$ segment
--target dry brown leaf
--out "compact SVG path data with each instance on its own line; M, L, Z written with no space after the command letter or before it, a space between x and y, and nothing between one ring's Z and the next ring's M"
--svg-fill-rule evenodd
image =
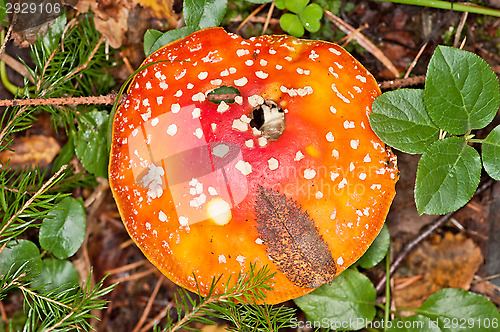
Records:
M122 45L128 28L128 20L131 4L129 0L110 1L106 0L82 0L74 7L80 12L84 13L91 9L94 14L94 22L97 30L104 36L111 47L118 48Z
M468 290L476 272L483 261L483 257L480 248L470 239L466 237L461 233L458 234L446 233L443 238L439 237L435 237L433 241L424 242L414 253L410 254L407 261L412 273L416 276L420 274L424 277L403 288L396 288L394 292L394 299L398 307L418 307L432 294L441 289L450 287Z
M10 165L14 167L28 165L34 166L38 165L42 168L48 166L59 152L60 151L60 147L56 140L52 137L48 137L43 135L34 135L32 136L16 138L10 148L14 151L3 150L5 151L0 152L0 161L5 164L10 159Z
M316 228L314 222L298 203L273 190L260 187L258 193L256 201L256 215L257 229L261 238L267 246L266 250L278 268L296 285L303 287L315 288L325 283L331 283L336 273L336 266L335 261L328 246Z

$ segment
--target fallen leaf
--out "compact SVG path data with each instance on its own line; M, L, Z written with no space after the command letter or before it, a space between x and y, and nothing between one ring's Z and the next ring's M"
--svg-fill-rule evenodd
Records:
M59 152L61 148L54 138L42 135L34 135L32 136L16 138L10 147L12 151L5 150L0 153L0 160L4 165L10 159L9 164L14 167L27 165L31 165L33 167L37 165L42 168L48 166Z
M280 271L297 286L314 288L326 283L331 283L336 273L335 261L328 246L316 228L314 222L298 203L274 190L259 187L255 206L257 227L260 237L267 246L267 250L270 257Z
M398 307L419 307L430 295L443 288L460 288L466 290L470 288L472 280L483 260L480 248L471 239L466 237L461 233L455 235L448 232L442 237L435 237L433 241L429 241L425 242L410 255L407 260L412 275L422 275L423 277L403 288L395 288L394 295L395 302Z

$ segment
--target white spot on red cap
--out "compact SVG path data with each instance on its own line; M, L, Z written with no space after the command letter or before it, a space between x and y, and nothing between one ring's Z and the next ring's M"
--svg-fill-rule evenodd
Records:
M160 210L158 215L158 219L163 222L167 221L168 219L167 215L162 211Z
M269 75L269 74L262 71L256 71L255 74L258 78L262 79L266 79Z
M346 129L350 129L355 128L355 124L354 121L351 121L345 120L343 124L344 128Z
M182 90L178 90L174 95L176 97L181 97L183 93Z
M357 79L364 83L366 83L366 77L359 75L357 75L356 78Z
M358 142L360 142L358 138L357 140L352 140L350 141L350 145L352 149L356 149L358 148L360 143Z
M252 61L254 60L249 59L245 61L245 64L248 66L252 66L254 62Z
M160 83L159 85L162 90L164 90L168 89L168 84L164 82L160 82Z
M192 115L193 119L199 118L201 114L201 109L199 108L194 108L192 112Z
M328 132L326 136L326 140L329 142L334 142L334 137L332 132Z
M320 199L324 197L323 193L321 191L317 191L315 194L315 198L318 199Z
M191 97L192 101L197 102L197 101L201 102L205 101L206 98L204 93L200 92L199 92L195 94Z
M220 79L213 79L215 80L211 80L210 82L213 86L214 85L218 86L222 84L222 80Z
M381 184L372 184L370 188L373 190L377 189L378 190L382 189L381 188Z
M258 238L255 240L256 245L257 244L263 244L264 243L262 239Z
M274 158L270 158L268 161L268 166L270 170L274 170L278 169L279 165L279 164L278 160Z
M245 146L249 148L253 148L254 146L254 141L252 139L248 139L250 140L245 141Z
M340 174L332 171L330 171L330 175L331 181L335 181L336 178L339 177Z
M348 99L339 92L341 91L339 91L334 83L332 83L331 87L332 89L337 95L340 99L346 103L350 103L350 100Z
M157 104L160 105L161 105L164 97L163 96L159 96L155 99L157 99Z
M330 106L330 111L334 114L336 114L337 111L335 107L334 106Z
M172 113L178 113L180 110L180 105L176 103L177 104L173 104L172 103L171 108Z
M304 178L309 180L314 178L316 175L316 171L313 169L305 169L304 172Z
M368 154L364 157L363 162L367 163L371 162L371 156L370 158L369 154Z
M219 113L223 113L227 111L228 109L229 111L230 106L226 103L223 101L221 101L217 108L217 112Z
M341 52L340 52L334 48L329 48L329 51L334 54L337 55L341 55Z
M245 176L250 174L251 172L252 174L252 167L249 163L242 160L240 160L235 164L235 168L239 171Z
M237 86L241 86L239 87L246 85L248 83L248 79L246 77L242 77L242 78L234 80L234 84Z
M208 76L208 72L202 71L204 72L200 72L198 75L198 79L203 80L207 78Z
M250 105L250 106L254 107L254 108L263 104L264 103L264 99L262 96L258 95L253 95L248 97L248 102Z
M187 89L193 89L194 87L195 86L191 83L188 83L186 86Z
M338 159L339 158L339 154L338 150L334 149L332 149L332 156Z
M299 161L303 159L305 157L303 153L301 151L297 151L297 152L294 159L295 161Z
M234 119L236 120L233 120L232 128L242 132L244 132L248 130L248 124L245 123L239 119Z
M238 105L242 105L243 101L243 97L238 95L238 96L235 97L234 100Z
M152 86L151 82L147 81L149 82L146 82L146 89L148 90L152 88Z
M197 128L193 133L197 138L201 139L203 136L203 130L201 128Z
M171 136L174 136L177 132L177 126L176 124L172 124L168 126L167 130L167 134Z
M158 117L155 117L155 118L151 120L151 126L153 126L153 127L157 125L159 122L159 121Z
M344 261L342 257L338 257L337 259L337 263L336 261L337 265L338 265L340 266L344 264Z
M349 167L349 171L351 171L352 172L355 168L355 166L353 162L351 162Z
M278 70L281 70L283 67L281 65L277 64L276 64L275 68Z
M339 184L338 183L338 188L340 189L344 188L347 184L347 179L343 178Z
M183 226L188 226L188 222L189 222L188 218L184 216L180 216L178 219L180 225Z
M264 59L260 59L260 62L259 62L261 66L266 66L267 65L267 61Z

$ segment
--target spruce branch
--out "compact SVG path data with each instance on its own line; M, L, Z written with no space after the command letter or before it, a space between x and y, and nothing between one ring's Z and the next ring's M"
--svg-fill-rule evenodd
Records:
M6 230L16 219L22 213L32 204L34 200L48 189L53 183L58 181L62 172L67 168L67 165L63 165L50 179L45 182L39 190L14 214L12 216L3 226L0 230L0 237L4 236L4 233ZM3 246L2 249L3 252Z

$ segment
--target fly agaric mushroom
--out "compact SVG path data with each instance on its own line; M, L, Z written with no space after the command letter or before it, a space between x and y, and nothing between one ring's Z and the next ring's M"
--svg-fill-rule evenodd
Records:
M287 36L264 36L247 40L218 28L208 28L166 45L148 57L130 85L126 100L118 109L114 117L109 175L111 188L127 231L148 259L171 280L187 289L207 294L213 279L221 275L235 282L239 273L246 273L252 264L268 266L275 272L273 290L267 293L266 303L277 303L306 294L322 284L329 283L364 253L380 231L394 196L398 173L395 156L377 137L370 128L368 118L373 100L380 94L376 81L359 62L339 46L327 42L302 40ZM220 282L215 291L221 293L226 285Z

